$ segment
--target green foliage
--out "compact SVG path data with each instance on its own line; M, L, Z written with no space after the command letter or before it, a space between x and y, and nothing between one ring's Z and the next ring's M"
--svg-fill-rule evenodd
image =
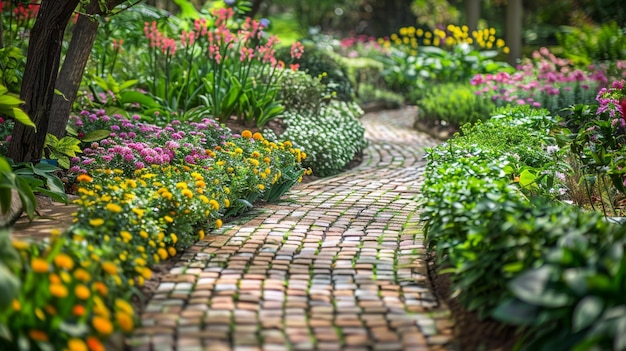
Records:
M382 88L378 88L370 84L361 84L359 87L359 93L357 99L360 105L371 103L381 103L387 109L394 109L399 108L404 105L405 100L404 96L393 91Z
M410 7L411 11L416 15L418 24L425 25L429 28L435 28L452 23L457 23L460 16L459 10L450 4L450 2L443 0L413 0Z
M0 84L0 115L13 118L17 121L27 126L35 128L35 124L32 122L28 116L20 107L24 102L13 94L9 93L7 88Z
M304 52L299 62L300 69L312 76L321 78L322 83L326 84L329 90L334 93L335 97L339 100L349 102L354 101L355 92L345 67L338 61L332 53L324 49L318 48L314 43L304 43ZM278 59L288 60L289 55L289 50L285 48L277 50L276 55Z
M557 33L557 38L563 49L564 54L576 64L582 66L587 66L592 63L602 61L614 61L626 59L626 35L624 29L620 27L614 22L604 23L597 27L587 26L576 28L571 28L569 32L565 33Z
M452 289L465 309L476 311L479 315L521 327L519 350L582 350L605 349L624 350L626 346L623 336L626 331L625 304L626 258L624 254L626 231L623 226L609 223L598 212L584 212L576 207L548 200L542 194L525 189L537 180L524 181L525 173L534 166L533 175L540 177L559 167L557 162L548 160L559 152L553 135L556 124L544 111L536 112L527 107L499 110L497 118L463 128L462 132L447 143L429 151L426 172L429 176L421 189L425 197L422 214L428 247L436 252L436 261L441 273L451 273ZM547 144L543 156L540 149Z
M314 174L320 176L330 176L338 173L367 145L364 136L364 128L357 118L362 112L357 104L338 101L333 101L329 104L322 106L318 115L310 114L301 114L290 112L285 114L284 121L287 126L282 138L290 140L304 151L307 155L303 162L303 166L311 168Z
M0 83L8 88L11 92L18 93L20 88L26 59L20 48L13 46L7 46L0 49Z
M23 164L14 165L14 172L16 176L26 181L32 191L49 197L55 201L67 204L68 198L63 183L55 173L61 170L59 168L46 163L40 163L36 164L28 163Z
M0 310L4 310L10 306L14 298L18 296L20 285L21 285L19 281L12 272L12 270L20 267L19 257L11 243L9 234L9 230L5 228L1 228L0 231ZM5 334L6 326L0 322L0 339Z
M71 136L66 136L60 139L51 134L47 134L44 146L44 153L47 159L57 160L60 167L64 169L69 169L70 165L70 158L76 157L77 153L81 153L82 151L80 147L81 142L82 141Z
M420 113L419 118L432 123L442 123L452 125L457 127L466 123L473 123L477 121L487 119L495 108L489 99L483 97L475 93L476 89L469 85L449 84L444 84L435 86L426 93L422 99L416 102L420 109Z
M280 78L280 83L281 87L279 97L286 111L304 114L308 113L317 114L321 106L322 100L326 91L326 87L321 81L320 77L313 77L303 71L299 71L286 70Z

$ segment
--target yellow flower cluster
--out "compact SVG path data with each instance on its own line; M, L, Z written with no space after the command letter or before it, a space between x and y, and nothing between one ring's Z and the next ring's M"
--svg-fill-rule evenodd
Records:
M400 28L398 32L391 35L389 39L379 38L378 43L383 47L388 48L393 45L405 47L410 54L417 55L417 51L420 44L425 46L450 47L461 44L467 44L474 45L483 49L498 49L507 54L510 50L505 44L504 40L496 37L496 32L495 28L487 28L471 32L470 34L468 26L460 26L449 24L445 30L439 29L435 29L431 31L412 26Z

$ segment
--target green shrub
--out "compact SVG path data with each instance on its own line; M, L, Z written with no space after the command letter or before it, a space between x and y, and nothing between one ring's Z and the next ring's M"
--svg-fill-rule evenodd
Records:
M311 112L315 114L319 111L321 102L326 92L326 87L321 81L319 77L314 77L302 71L285 70L280 80L281 89L279 95L282 104L287 112L303 113L307 113Z
M488 317L520 327L519 350L626 350L626 258L623 251L626 246L626 227L609 223L599 213L582 211L576 207L553 201L533 193L527 196L520 171L531 164L540 163L542 146L554 148L552 133L554 122L544 111L534 112L527 108L500 110L499 117L466 128L447 143L429 151L426 172L429 176L421 188L425 198L421 215L429 249L436 251L436 262L441 273L451 273L452 289L462 305L482 317ZM536 174L541 174L558 165L552 161ZM529 148L525 158L519 154Z
M335 93L337 99L348 102L354 101L354 89L345 68L341 63L337 61L332 53L319 48L315 45L307 42L304 46L304 52L298 62L301 70L306 72L313 77L320 77L322 82L327 85L330 90ZM276 51L276 58L287 62L291 61L289 48L283 48Z
M490 100L476 94L474 88L468 85L450 84L437 85L428 91L422 99L416 103L420 108L420 119L435 124L447 124L458 127L466 123L471 123L489 118L490 114L495 107Z
M572 28L569 33L557 33L557 38L566 56L572 60L573 62L582 66L587 66L593 62L604 61L614 61L626 59L626 35L624 29L619 27L616 22L609 22L596 27L588 26L580 28Z
M359 87L359 93L357 99L361 105L369 103L382 103L384 107L388 109L392 109L399 108L404 105L404 96L389 90L378 88L370 84L361 84Z
M308 155L301 164L306 167L310 167L315 175L322 176L330 176L338 173L365 147L364 128L357 118L363 113L356 103L350 103L338 101L334 101L322 107L318 115L292 113L286 113L283 120L288 126L281 138L290 140Z

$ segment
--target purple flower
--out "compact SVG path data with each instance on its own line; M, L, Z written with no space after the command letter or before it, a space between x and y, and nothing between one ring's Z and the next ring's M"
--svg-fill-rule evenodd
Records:
M145 168L145 166L143 162L139 161L135 162L135 169L141 169Z
M270 20L266 18L263 18L259 20L259 23L262 28L266 28L269 27L270 23Z
M237 1L233 0L224 0L224 4L229 7L232 7L235 3Z

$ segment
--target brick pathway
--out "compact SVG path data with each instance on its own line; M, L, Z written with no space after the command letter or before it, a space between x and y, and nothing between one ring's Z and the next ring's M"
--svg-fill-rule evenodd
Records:
M438 304L428 281L423 242L417 211L417 197L423 173L423 147L435 145L435 141L413 130L411 126L415 110L372 113L363 117L370 143L361 166L341 175L299 185L287 193L280 202L256 208L246 216L228 224L188 249L160 284L141 317L143 326L130 338L133 351L257 350L262 351L303 350L385 350L451 350L451 328L447 311Z

